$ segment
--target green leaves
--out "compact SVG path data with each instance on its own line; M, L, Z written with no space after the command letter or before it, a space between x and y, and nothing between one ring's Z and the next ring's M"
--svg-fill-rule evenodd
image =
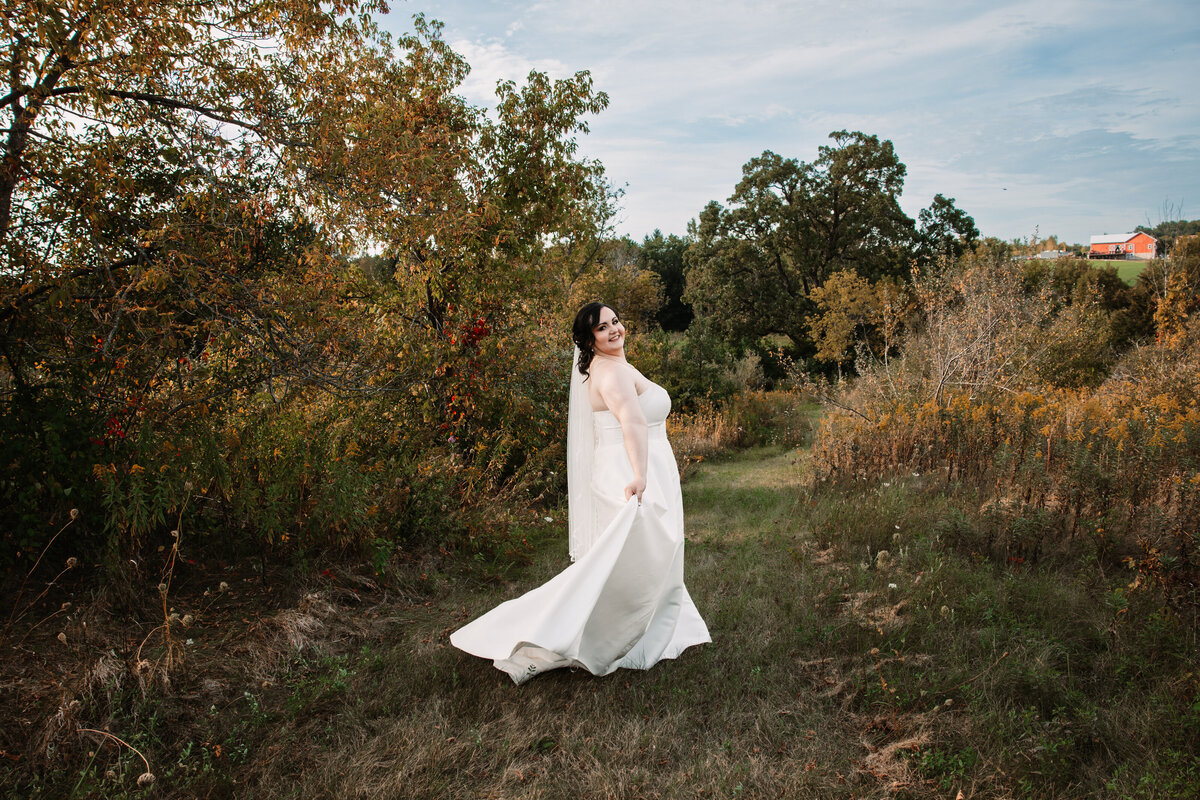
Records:
M381 2L125 0L79 10L71 3L34 0L3 16L10 85L0 100L6 158L0 171L0 398L13 444L0 479L6 509L21 501L22 517L0 513L4 530L52 516L73 488L111 528L128 533L119 546L137 548L178 499L183 478L213 491L212 504L234 526L250 525L275 544L302 518L323 529L312 541L349 545L391 520L455 520L440 506L535 477L558 422L546 374L566 372L565 350L550 336L574 278L586 268L611 216L612 195L598 163L578 158L575 138L608 102L585 72L561 81L533 72L524 85L502 84L494 120L455 94L469 67L441 37L441 24L416 16L412 34L394 38L380 32L369 15ZM380 474L426 475L431 468L441 476L428 513L405 512L412 489ZM233 462L241 442L270 442L274 437L292 448L288 471L272 455ZM36 492L15 478L32 464L47 476ZM352 430L335 436L306 430L344 420Z
M835 144L820 147L815 162L805 163L766 151L743 166L743 177L729 199L730 209L711 202L701 214L694 232L697 240L689 252L688 288L683 298L702 313L711 315L727 336L755 339L768 334L786 334L799 343L807 338L805 319L811 308L810 293L838 270L852 269L867 279L900 274L906 266L905 250L912 241L914 224L899 208L898 201L906 169L895 154L891 142L858 132L837 131L829 135Z
M980 235L972 217L954 205L954 198L946 198L940 193L935 195L930 206L919 213L920 232L918 238L918 254L926 264L937 260L946 267L973 247Z

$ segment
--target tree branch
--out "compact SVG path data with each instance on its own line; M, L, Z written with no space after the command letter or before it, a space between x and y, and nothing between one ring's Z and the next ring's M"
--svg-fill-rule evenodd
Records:
M262 125L232 116L214 108L169 97L143 92L109 89L102 89L102 93L111 97L142 102L151 105L183 110L193 111L216 121L223 122L260 133L262 132ZM83 91L83 87L66 87L53 93L56 95Z
M14 316L25 306L29 305L38 298L58 288L58 282L54 281L21 294L0 310L0 323ZM72 280L105 271L123 269L138 264L143 257L143 253L124 260L98 267L92 267L76 269L61 277L60 280Z

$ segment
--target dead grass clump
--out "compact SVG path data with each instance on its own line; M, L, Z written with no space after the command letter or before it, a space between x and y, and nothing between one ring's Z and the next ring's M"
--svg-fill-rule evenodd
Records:
M889 793L921 782L919 774L914 770L911 755L930 743L931 737L927 731L920 731L915 734L881 744L876 744L864 739L861 743L868 753L863 760L862 769L885 786Z
M339 590L327 588L306 593L294 608L283 609L265 620L258 632L257 640L248 646L248 662L251 666L250 674L259 682L275 680L298 656L307 653L318 655L336 651L341 645L364 633L364 621L358 614L346 614L346 605L335 602L334 597Z
M71 752L76 749L77 732L80 725L79 715L82 711L82 703L77 699L64 693L56 710L51 716L45 719L30 740L30 745L25 754L32 763L44 768L52 764L61 752Z
M102 654L88 671L82 683L87 693L92 694L99 692L111 693L121 688L125 677L129 674L128 665L114 653L110 651Z
M818 551L814 545L811 549L816 551L809 556L810 562L815 566L830 566L834 564L837 553L837 548L833 546ZM804 544L812 544L807 542Z
M668 431L681 473L686 474L692 465L733 449L767 444L793 446L808 440L812 433L814 403L801 393L782 391L744 391L718 404L711 401L701 401L692 413L671 415L668 420Z
M71 609L57 620L58 635L46 629L32 631L21 638L20 658L4 660L5 710L9 722L4 727L4 740L0 745L7 753L31 768L46 769L60 765L83 750L78 730L90 722L109 719L129 686L141 686L141 677L134 670L131 654L122 647L96 648L96 641L112 642L111 636L120 639L123 628L108 617L108 606L102 599L90 604L66 603ZM14 737L24 740L15 747Z
M894 604L885 603L877 606L878 593L871 591L861 591L852 595L843 603L844 613L857 624L874 630L892 630L905 624L900 612L909 604L906 599Z

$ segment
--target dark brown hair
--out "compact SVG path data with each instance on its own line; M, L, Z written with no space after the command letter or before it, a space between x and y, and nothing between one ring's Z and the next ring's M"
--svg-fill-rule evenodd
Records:
M572 336L574 343L580 350L579 365L579 372L585 376L589 376L590 366L594 357L594 334L593 329L598 325L601 311L605 308L613 309L610 305L600 302L589 302L580 308L575 317L572 328Z

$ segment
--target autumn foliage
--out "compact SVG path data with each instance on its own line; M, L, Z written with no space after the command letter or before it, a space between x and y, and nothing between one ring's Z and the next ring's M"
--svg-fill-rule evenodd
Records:
M455 94L470 67L441 40L439 25L417 16L410 36L390 37L373 24L381 2L64 3L42 0L5 6L3 44L10 86L0 103L8 127L0 184L0 523L7 564L35 556L74 508L80 520L56 546L125 563L181 525L219 547L256 553L297 546L390 547L419 538L463 538L505 527L491 500L507 492L535 498L558 479L545 464L561 435L561 397L571 353L561 337L567 300L606 224L611 196L599 164L576 156L575 137L607 102L585 72L561 81L533 72L525 85L500 84L492 116Z
M1149 268L1139 289L1150 297L1157 336L1152 342L1124 340L1136 303L1107 303L1101 280L1063 264L1078 279L1068 295L1055 291L1054 272L1037 272L1003 258L975 256L943 275L914 281L915 315L899 349L886 361L863 349L863 375L853 387L833 398L837 404L825 418L814 451L814 466L825 480L872 480L902 471L979 487L993 521L991 541L972 543L1002 559L1033 559L1068 552L1081 540L1141 572L1136 584L1157 584L1172 605L1195 607L1200 569L1196 526L1200 516L1200 321L1192 311L1200 290L1188 248L1182 247L1171 261Z

